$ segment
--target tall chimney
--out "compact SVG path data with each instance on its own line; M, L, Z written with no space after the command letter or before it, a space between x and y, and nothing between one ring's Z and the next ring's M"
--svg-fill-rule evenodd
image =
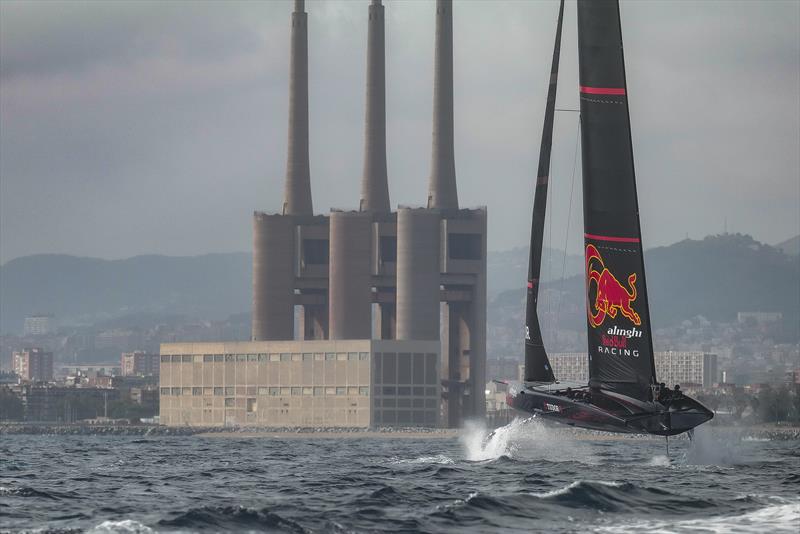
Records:
M385 51L384 8L381 4L381 0L372 0L368 10L367 69L366 114L365 123L365 154L360 206L360 211L390 212L390 205L388 187L386 153L385 90Z
M453 75L453 45L452 0L437 0L436 7L435 75L434 84L433 131L431 172L429 184L428 208L458 209L458 204L454 155Z
M313 210L310 183L309 146L308 77L308 60L307 15L304 10L304 0L294 0L294 11L292 15L290 69L288 152L283 215L313 215Z

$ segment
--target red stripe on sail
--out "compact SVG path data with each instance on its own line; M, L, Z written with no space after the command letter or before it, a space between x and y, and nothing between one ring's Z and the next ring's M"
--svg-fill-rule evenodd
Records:
M588 94L607 95L625 95L626 91L625 88L608 88L596 87L580 86L580 92Z
M605 236L590 234L585 234L585 238L594 240L614 242L635 243L639 243L641 239L637 238L621 237L609 236Z

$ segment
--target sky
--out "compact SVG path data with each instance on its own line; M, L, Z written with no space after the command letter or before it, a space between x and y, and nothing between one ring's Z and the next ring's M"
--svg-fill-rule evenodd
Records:
M186 255L251 250L253 210L279 211L286 165L290 1L26 2L0 1L0 262L35 253L60 253L107 258L152 254ZM644 244L650 247L727 231L745 233L774 244L800 233L800 1L633 1L620 2ZM536 166L557 11L556 1L456 0L454 10L456 167L460 205L489 207L489 249L500 250L527 244ZM367 0L306 1L309 23L310 127L312 193L315 212L357 207L363 162ZM426 1L387 0L386 15L388 172L392 205L424 205L430 165L433 81L434 3ZM580 251L581 208L577 113L557 112L551 177L549 244L559 250ZM567 1L557 107L578 108L575 4Z

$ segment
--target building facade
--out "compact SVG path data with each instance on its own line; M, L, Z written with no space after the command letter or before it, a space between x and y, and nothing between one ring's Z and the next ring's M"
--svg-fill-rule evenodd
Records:
M142 351L135 351L122 354L120 367L122 376L156 376L159 374L160 362L160 358L159 354L149 353Z
M438 341L336 340L162 344L160 360L160 422L167 425L182 426L337 427L415 426L435 427L440 425L441 401L440 368L440 345Z
M53 380L53 354L40 348L27 348L21 351L15 351L13 354L13 370L23 381L44 382Z
M47 335L53 332L54 318L52 315L44 314L37 314L25 318L23 328L24 336L34 336Z

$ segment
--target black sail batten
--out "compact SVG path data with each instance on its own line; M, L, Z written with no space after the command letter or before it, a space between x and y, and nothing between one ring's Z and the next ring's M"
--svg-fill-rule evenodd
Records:
M559 10L550 78L549 83L535 189L532 221L527 290L525 338L525 381L554 382L555 378L543 342L537 307L545 222L554 119L564 6L564 0L561 0Z
M618 0L578 0L578 36L583 183L589 368L590 385L613 391L645 401L652 400L652 385L656 383L649 309L647 296L632 146Z

